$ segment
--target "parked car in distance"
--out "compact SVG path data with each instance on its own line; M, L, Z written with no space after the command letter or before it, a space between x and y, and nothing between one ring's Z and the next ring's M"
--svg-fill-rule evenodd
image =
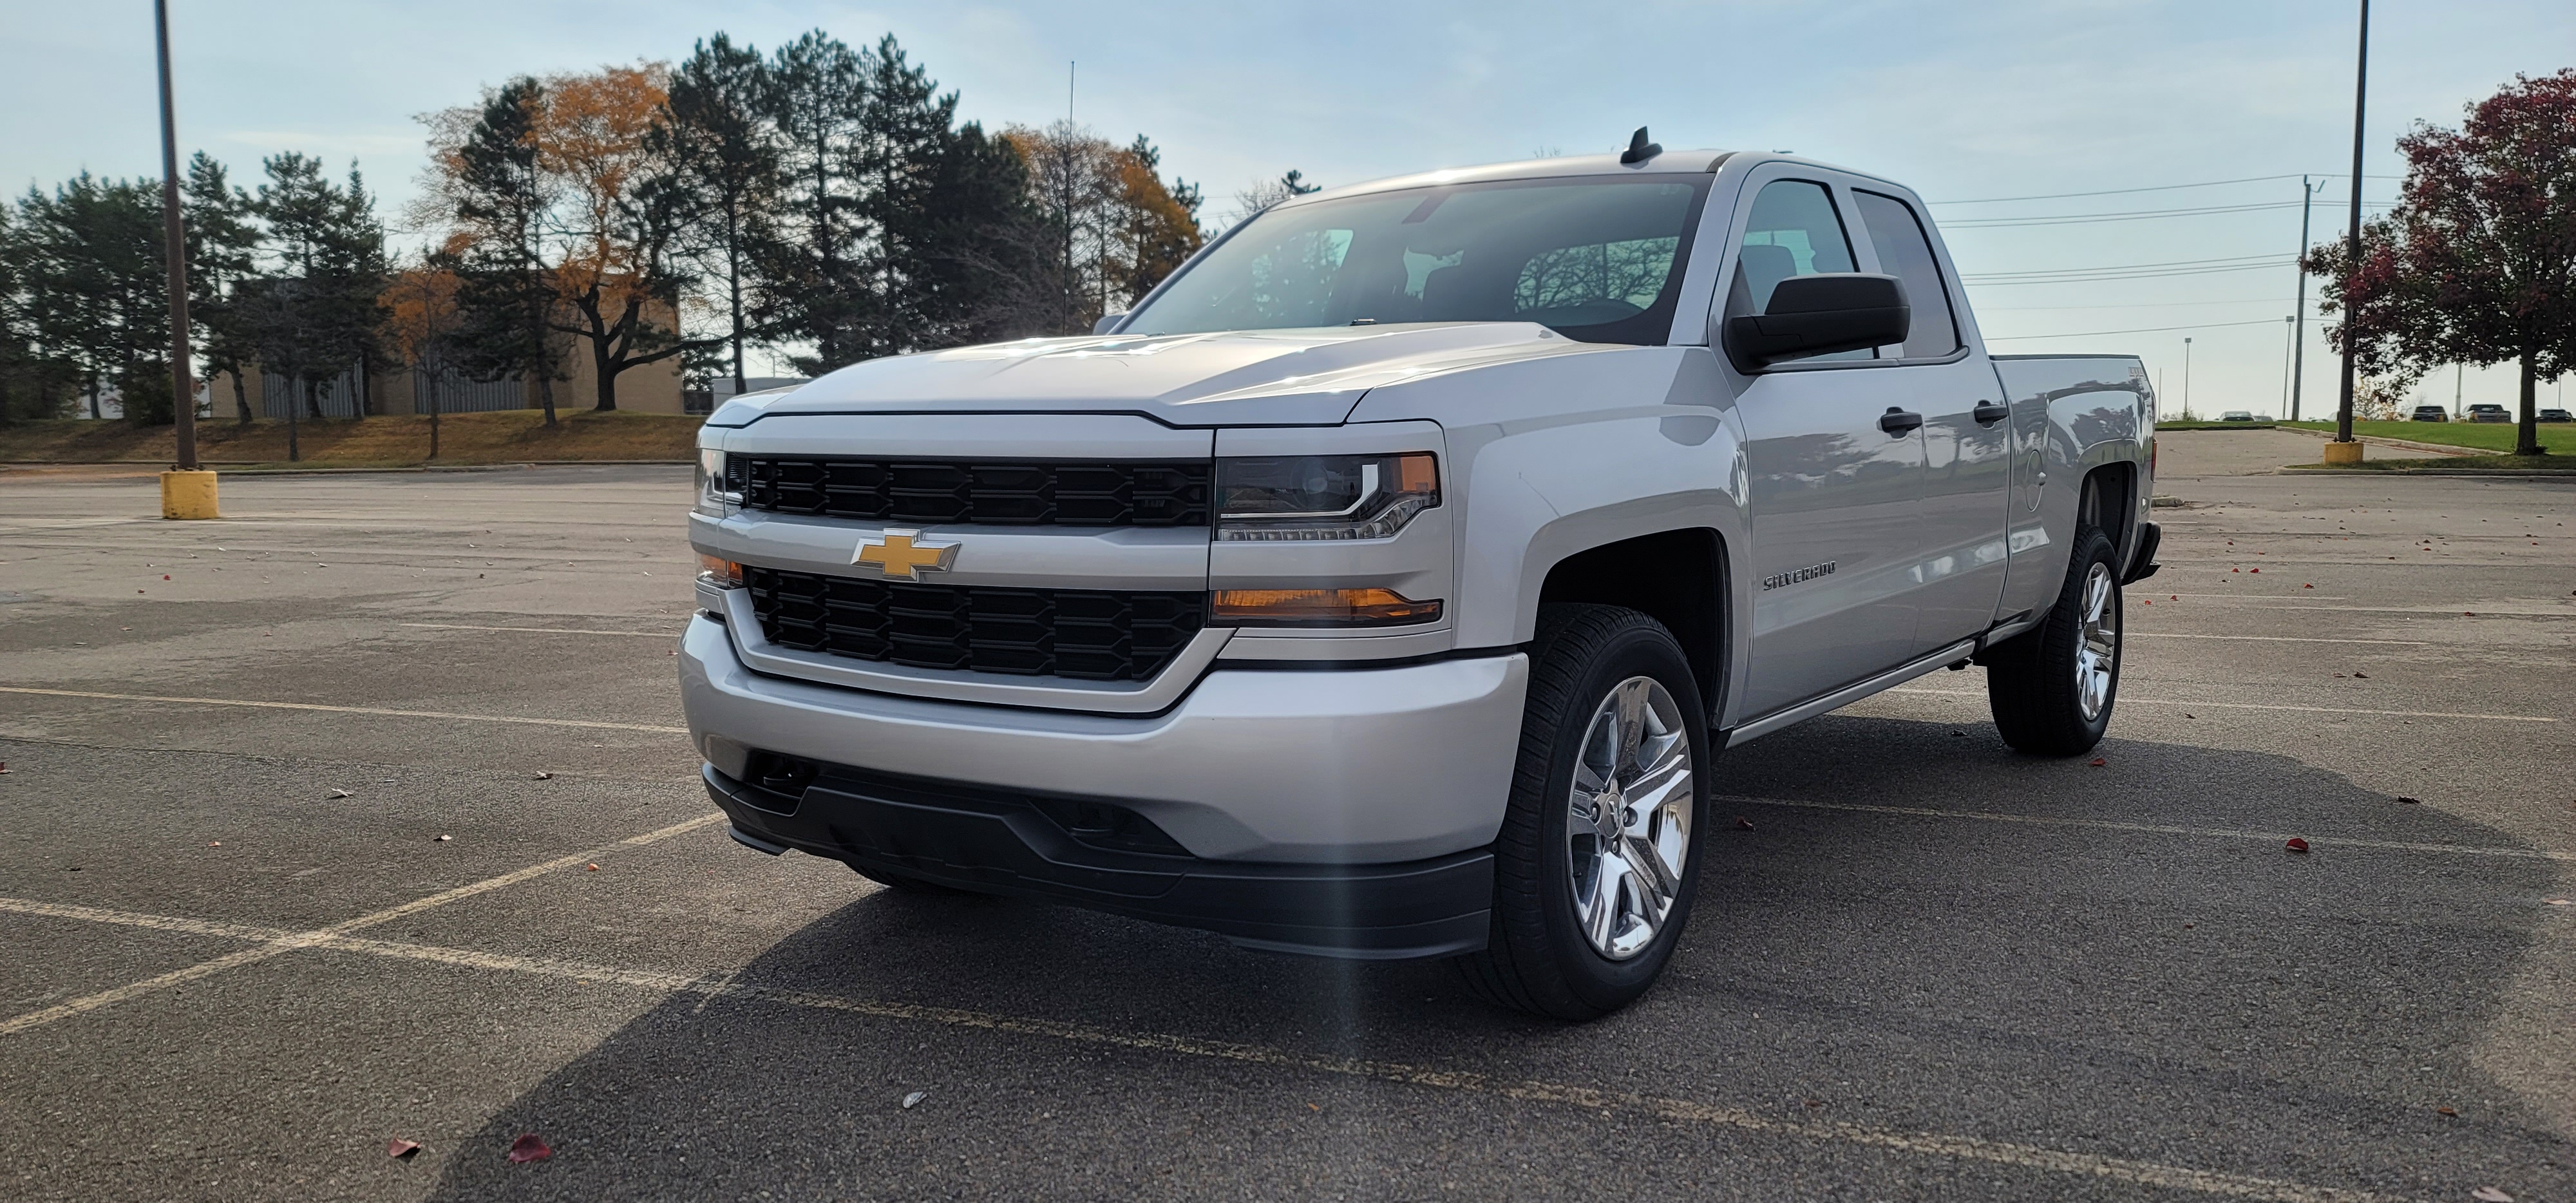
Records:
M2569 410L2562 408L2542 408L2537 411L2536 421L2544 423L2564 423L2576 421L2576 415L2572 415Z
M2227 411L2221 414L2219 420L2223 422L2251 422L2255 420L2253 414L2248 411Z
M2438 423L2448 421L2448 413L2443 407L2436 405L2418 405L2412 411L2409 421Z
M2471 404L2467 409L2466 421L2479 422L2508 423L2513 421L2513 417L2505 407L2499 404L2487 403Z

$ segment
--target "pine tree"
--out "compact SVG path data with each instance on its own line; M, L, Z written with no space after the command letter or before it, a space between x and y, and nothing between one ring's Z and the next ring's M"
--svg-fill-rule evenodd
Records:
M861 243L869 231L861 215L856 176L862 135L867 121L866 65L848 46L816 29L773 52L767 72L762 109L779 141L782 181L776 225L757 255L765 285L757 310L758 320L771 341L810 345L814 353L790 359L802 371L815 375L861 359L862 327L870 318L871 299Z
M657 135L659 153L675 167L677 184L691 191L700 219L682 248L704 276L720 288L736 392L745 388L745 341L751 337L745 293L756 288L752 250L768 238L781 161L774 134L760 116L767 81L762 60L753 46L736 46L721 31L695 45L693 52L672 74L664 121Z
M255 341L234 292L256 272L264 236L255 218L254 202L247 192L229 183L225 167L201 151L192 157L184 189L190 314L197 328L193 338L210 374L231 373L239 424L247 426L255 416L246 394L244 375L256 358Z
M489 381L515 376L537 381L546 426L558 424L552 382L561 377L552 341L557 294L547 272L547 215L552 203L538 159L537 114L545 99L543 84L523 76L491 94L452 147L441 155L440 198L459 229L454 248L460 277L457 366L475 379Z

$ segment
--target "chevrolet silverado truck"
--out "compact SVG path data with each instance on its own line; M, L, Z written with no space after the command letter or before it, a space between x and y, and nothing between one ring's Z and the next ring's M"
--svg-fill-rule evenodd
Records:
M709 790L744 846L836 858L888 888L1039 897L1204 930L1254 948L1355 958L1456 957L1470 989L1500 1004L1580 1020L1634 1000L1668 962L1693 907L1719 752L1943 668L1983 664L1994 722L2023 754L2077 756L2101 740L2118 696L2123 586L2154 571L2153 395L2132 356L1989 356L1925 204L1895 181L1782 154L1661 151L1639 137L1626 153L1433 172L1297 197L1236 226L1097 332L886 357L721 407L704 426L690 538L705 565L679 655L686 714Z

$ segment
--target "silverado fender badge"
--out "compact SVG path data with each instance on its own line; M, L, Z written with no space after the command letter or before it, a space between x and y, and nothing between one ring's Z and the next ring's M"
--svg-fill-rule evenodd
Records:
M1798 569L1792 572L1777 574L1764 578L1761 583L1761 588L1766 591L1833 574L1836 569L1836 562L1828 562Z
M919 542L920 531L889 528L876 540L862 538L854 553L851 563L877 566L889 579L920 580L922 571L945 571L953 567L960 545L955 542Z

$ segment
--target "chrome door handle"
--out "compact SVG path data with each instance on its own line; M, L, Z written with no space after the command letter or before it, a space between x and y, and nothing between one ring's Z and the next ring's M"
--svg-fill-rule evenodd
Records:
M1880 428L1891 436L1901 436L1917 429L1925 423L1922 414L1906 411L1898 407L1890 407L1877 422Z
M1983 426L1989 426L2008 417L2010 412L2006 405L1993 402L1980 402L1972 409L1972 416L1977 423Z

